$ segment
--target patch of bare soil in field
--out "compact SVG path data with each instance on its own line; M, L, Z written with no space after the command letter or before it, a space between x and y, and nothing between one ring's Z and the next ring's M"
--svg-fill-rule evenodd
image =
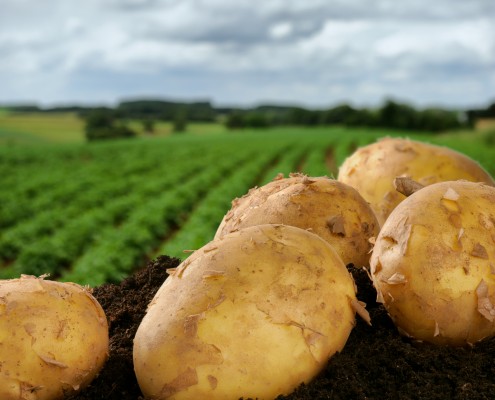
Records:
M487 400L495 397L495 339L488 340L470 348L458 348L442 347L414 342L399 335L383 307L375 302L376 294L365 271L349 266L358 287L358 297L367 303L372 320L372 327L359 319L343 351L331 358L327 366L312 383L299 387L292 395L280 396L278 400L301 400L328 399L341 400L426 399ZM118 285L108 284L95 288L94 294L106 312L110 326L110 357L97 379L86 389L70 400L137 400L142 398L133 370L132 359L132 344L135 333L149 302L167 277L166 269L176 267L180 260L162 256L148 264L146 268L136 273Z
M330 147L326 150L325 155L325 164L327 168L331 175L336 177L338 174L338 167L335 160L333 148L331 147Z

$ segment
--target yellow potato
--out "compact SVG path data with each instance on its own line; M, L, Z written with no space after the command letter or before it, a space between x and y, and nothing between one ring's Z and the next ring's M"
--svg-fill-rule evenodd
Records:
M51 400L60 399L87 386L100 370L108 356L108 329L106 317L100 305L86 289L76 284L51 281L31 276L22 276L21 278L0 281L0 400Z
M280 394L287 394L302 383L310 381L325 365L329 357L343 348L354 324L356 300L354 283L344 264L328 243L312 233L294 227L279 225L263 225L246 228L211 242L194 253L169 276L152 301L135 337L134 344L134 367L139 384L144 395L153 399L229 399L246 398L273 399Z
M484 184L464 181L434 183L421 189L402 202L390 215L377 238L371 259L371 275L378 294L379 301L383 302L392 319L403 333L417 339L439 344L462 345L479 341L495 334L495 188Z
M261 187L250 190L247 195L233 201L232 209L226 214L217 230L215 238L219 238L227 233L250 226L264 224L282 224L294 226L303 229L307 229L321 237L333 246L346 265L352 263L359 266L368 266L371 248L370 238L378 236L379 224L370 206L355 189L348 185L326 177L309 177L299 174L293 174L288 178L275 180Z
M438 182L456 180L466 180L476 182L483 182L495 187L495 182L490 176L477 162L462 154L448 148L401 138L386 138L374 143L360 148L347 158L339 169L338 180L356 188L365 200L369 202L377 217L378 221L382 227L390 212L406 197L396 191L393 185L394 178L401 176L407 176L423 185L427 185Z

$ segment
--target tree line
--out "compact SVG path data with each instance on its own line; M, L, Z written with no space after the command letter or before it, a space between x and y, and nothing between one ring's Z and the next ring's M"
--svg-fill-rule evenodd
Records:
M227 107L214 107L209 101L183 102L160 100L138 100L122 101L115 107L95 107L71 106L44 108L33 105L4 106L3 108L18 112L76 112L85 120L87 140L96 140L117 137L131 137L137 135L126 122L130 120L141 120L144 132L153 133L156 120L172 122L174 132L183 132L189 122L210 122L221 121L230 129L255 128L264 128L287 125L306 126L339 125L354 127L374 127L434 133L473 126L477 118L495 118L495 103L483 109L457 111L440 108L430 108L418 109L408 104L389 99L380 106L373 108L359 108L343 103L327 109L313 109L297 106L263 105L251 108Z
M201 122L215 122L215 111L209 102L197 102L189 103L155 100L122 101L117 107L77 108L70 110L64 107L63 111L69 111L77 112L85 121L85 131L86 137L89 141L118 138L128 138L137 136L137 132L129 127L128 120L140 120L144 131L149 134L154 134L156 121L168 121L173 123L173 133L185 132L188 121ZM58 112L62 111L59 107ZM51 112L56 111L52 108Z
M407 104L400 103L392 100L388 100L379 108L356 108L344 103L325 110L315 110L298 107L279 109L265 107L243 111L235 110L227 116L226 123L229 128L258 128L279 125L296 125L307 126L330 125L340 125L352 127L374 127L431 132L438 132L466 127L471 123L464 112L435 108L417 109Z

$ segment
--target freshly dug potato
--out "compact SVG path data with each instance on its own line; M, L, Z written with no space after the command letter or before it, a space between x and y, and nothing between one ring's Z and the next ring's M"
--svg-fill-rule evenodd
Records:
M357 304L354 283L343 262L328 243L316 235L298 228L280 225L261 225L240 230L213 241L195 252L171 273L152 301L135 337L134 344L134 367L138 381L144 395L152 399L230 399L247 398L272 399L281 394L287 394L303 382L308 382L319 372L333 354L343 348L354 324L354 308Z
M495 334L495 188L484 184L464 181L454 181L433 184L417 191L401 203L390 215L377 238L371 259L371 275L378 294L379 301L383 302L392 319L403 333L414 338L438 344L457 345L471 344Z
M386 138L372 144L360 148L347 158L339 169L338 180L355 188L373 208L381 227L390 213L405 197L394 189L393 182L394 178L401 176L407 176L425 186L436 182L456 180L461 179L476 182L483 182L495 187L495 182L490 176L477 162L462 154L448 148L401 138Z
M22 276L21 278L0 281L0 400L49 400L60 399L87 386L100 370L107 358L108 352L108 329L106 317L100 305L86 289L76 284L51 281L31 276Z
M326 177L310 177L300 174L293 174L288 178L277 179L261 187L250 190L247 195L233 201L231 210L226 214L217 230L215 238L219 238L227 233L250 226L264 224L282 224L294 226L303 229L307 229L321 237L333 246L346 265L352 263L358 266L368 266L371 248L370 238L378 235L379 225L370 206L355 189L348 185Z

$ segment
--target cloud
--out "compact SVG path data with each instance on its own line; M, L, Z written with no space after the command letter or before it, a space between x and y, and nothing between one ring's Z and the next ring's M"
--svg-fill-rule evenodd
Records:
M154 40L176 40L182 42L197 42L208 43L221 46L228 45L233 48L239 49L260 44L269 44L281 39L290 40L296 40L313 35L321 29L324 23L324 16L310 15L304 12L295 15L290 9L283 7L275 9L259 7L253 7L251 3L240 1L232 4L225 2L199 2L183 2L152 16L134 32L139 37ZM286 33L280 36L272 33L282 26Z
M437 103L458 105L485 102L493 98L495 85L495 2L483 0L440 0L374 1L373 6L363 0L268 0L264 2L215 0L90 0L75 5L60 0L3 0L0 18L0 70L0 103L11 99L38 98L43 102L63 101L80 97L88 101L114 101L120 97L137 95L209 97L218 102L250 103L268 100L324 105L344 100L357 103L374 103L388 95L395 95L420 104Z
M159 6L159 0L107 0L102 2L104 6L106 3L109 8L118 10L134 12L134 11L142 9L151 9ZM171 3L169 0L167 3Z

